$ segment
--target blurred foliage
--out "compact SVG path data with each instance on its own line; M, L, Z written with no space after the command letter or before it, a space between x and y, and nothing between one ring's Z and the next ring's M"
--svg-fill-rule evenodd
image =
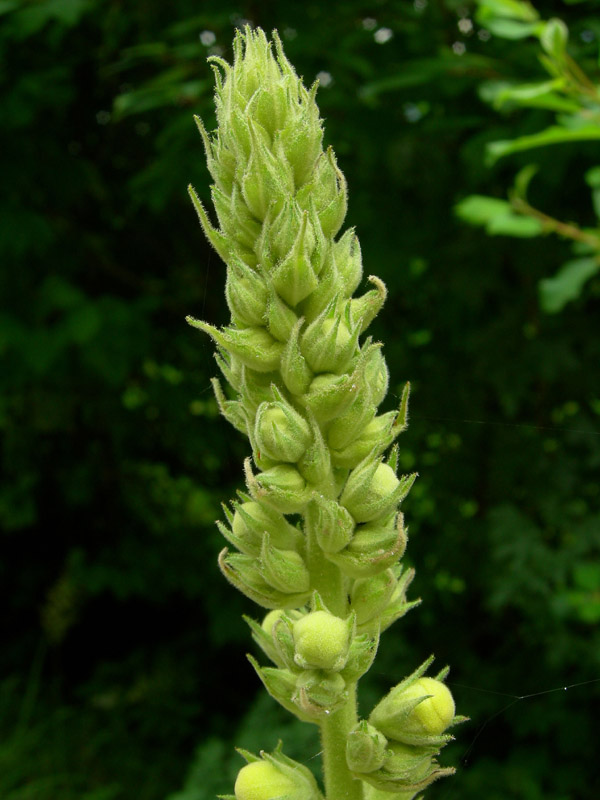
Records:
M515 40L533 37L539 40L539 49L533 62L533 68L541 66L547 74L545 80L530 82L524 74L519 81L512 79L495 79L483 82L478 89L481 98L506 114L521 108L538 109L554 112L553 124L541 121L542 129L509 139L490 142L486 146L487 162L491 164L508 155L547 146L600 139L600 77L596 53L586 52L580 54L585 64L584 70L569 52L569 30L564 20L554 16L545 22L530 4L521 0L478 0L477 19L492 33L509 40ZM579 297L586 283L600 272L600 166L591 166L583 177L592 190L591 204L596 216L594 228L584 228L572 222L563 222L533 207L527 200L528 185L537 171L536 164L529 164L519 172L508 201L477 195L465 198L455 207L459 216L471 224L484 226L488 234L521 237L538 237L552 232L573 242L572 251L575 257L563 264L554 277L542 279L539 284L541 308L548 313L558 312L569 302ZM584 42L592 42L599 28L595 26L580 33ZM595 81L588 77L588 66L593 72Z
M3 596L0 704L0 796L5 800L204 800L229 789L239 761L232 747L269 748L282 735L289 755L311 759L319 744L264 697L243 654L251 643L239 615L257 612L216 574L219 504L240 486L243 444L218 417L208 384L215 370L211 345L184 325L186 312L218 324L226 318L220 262L204 241L184 190L190 180L207 200L209 180L192 113L213 125L212 78L204 57L214 51L228 57L234 28L245 20L281 31L288 56L308 82L320 76L319 104L351 191L348 223L358 227L367 273L379 274L391 293L374 333L384 340L392 377L391 408L406 378L414 385L412 424L401 442L402 469L418 468L421 477L405 506L411 534L409 557L418 569L413 593L425 602L386 636L362 698L364 709L431 651L451 667L459 708L472 718L446 758L460 766L452 785L431 788L427 795L446 799L594 800L599 783L594 710L600 697L600 493L599 274L557 314L541 313L537 285L574 258L567 240L525 235L515 240L510 215L493 240L455 217L453 206L474 195L505 203L506 188L532 158L522 149L486 162L491 143L531 137L571 111L515 100L514 87L543 80L535 31L510 39L470 2L415 0L249 2L173 0L170 4L89 0L0 1L1 155L5 189L0 200L0 316L2 469L0 515L5 556L0 564ZM598 223L582 178L598 193L596 143L568 142L535 150L538 170L527 200L554 220L575 220L584 232ZM539 18L564 17L569 27L568 53L586 69L598 59L598 1L539 6ZM513 94L497 113L482 87L509 81Z

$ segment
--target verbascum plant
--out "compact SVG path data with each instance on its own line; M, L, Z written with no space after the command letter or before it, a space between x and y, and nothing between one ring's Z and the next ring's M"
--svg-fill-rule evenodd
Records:
M210 135L197 118L206 153L218 226L214 227L192 187L190 193L205 234L227 266L225 293L232 320L222 329L189 317L190 324L211 336L217 346L217 362L230 390L212 382L221 413L250 440L253 455L244 462L246 488L225 512L226 522L217 524L233 550L223 549L218 562L224 575L237 588L268 612L262 621L247 620L255 641L275 666L262 666L249 658L267 691L290 713L321 728L325 795L308 769L285 756L280 747L272 754L240 752L248 763L240 770L232 797L238 800L371 800L394 797L410 800L436 779L455 770L437 765L436 756L451 737L446 730L457 721L452 696L443 682L447 669L434 678L423 677L431 658L395 688L375 707L368 721L357 719L356 684L373 664L381 633L418 603L405 597L414 572L400 564L408 540L400 506L417 476L397 476L398 453L394 441L407 424L408 385L396 411L377 414L388 388L388 371L380 343L361 338L386 300L384 282L371 275L369 291L355 298L362 276L361 250L353 229L339 235L347 209L346 183L331 148L322 150L323 129L315 99L317 84L307 91L286 58L276 32L272 44L261 30L246 29L235 37L233 65L212 56L216 85L217 130Z

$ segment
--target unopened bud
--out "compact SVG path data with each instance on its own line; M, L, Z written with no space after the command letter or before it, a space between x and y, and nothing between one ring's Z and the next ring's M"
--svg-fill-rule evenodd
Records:
M239 771L235 784L235 794L236 800L270 800L277 797L295 798L297 796L296 785L292 778L284 774L274 765L265 761L257 761L246 765Z
M347 662L351 631L348 622L325 611L320 610L309 613L294 623L293 632L296 652L295 659L296 663L304 669L321 669L335 672L341 670Z
M346 749L346 758L349 769L353 772L366 773L379 769L383 765L386 756L387 740L383 734L365 720L361 720L348 734Z
M430 662L431 658L410 676L394 688L390 692L373 710L369 721L384 733L387 737L406 744L419 745L433 744L445 741L442 735L454 720L455 705L451 693L444 683L433 678L422 677L422 673Z
M255 435L258 448L266 457L278 462L296 463L306 450L311 438L310 427L306 421L291 405L282 398L278 402L264 403L258 408L255 425Z

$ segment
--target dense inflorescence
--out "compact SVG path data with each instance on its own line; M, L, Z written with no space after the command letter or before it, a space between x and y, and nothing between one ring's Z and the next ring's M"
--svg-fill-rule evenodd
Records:
M269 612L262 624L248 619L254 638L276 666L263 668L252 662L270 694L301 719L319 724L349 703L350 689L373 662L381 632L417 603L406 601L406 589L414 574L399 563L408 540L399 506L414 482L415 474L397 477L397 448L392 444L407 425L408 384L397 411L377 413L388 389L388 371L380 344L362 336L385 302L386 290L380 278L369 277L372 288L355 298L362 276L361 251L353 229L340 234L347 207L347 186L331 148L323 150L323 129L315 99L317 84L307 91L286 58L276 33L273 48L263 32L247 30L235 36L233 65L213 56L218 128L211 136L197 118L213 183L211 192L219 227L214 227L194 190L190 189L204 232L227 266L226 296L232 322L221 329L189 317L190 323L209 334L218 346L217 362L229 388L226 394L218 380L212 382L222 415L249 439L253 457L245 462L246 492L240 492L219 528L235 552L224 549L218 563L230 582ZM396 729L409 715L417 732L414 741L383 732L364 720L348 737L348 769L377 790L416 792L447 771L439 768L433 757L449 737L443 732L454 719L454 708L435 733L420 730L415 710L432 692L424 689L404 699ZM268 772L284 785L290 779L280 752L258 768L251 757L238 782L244 788L251 773ZM305 778L299 797L317 797L314 785ZM377 755L374 761L368 742L373 740ZM377 717L386 718L390 702Z

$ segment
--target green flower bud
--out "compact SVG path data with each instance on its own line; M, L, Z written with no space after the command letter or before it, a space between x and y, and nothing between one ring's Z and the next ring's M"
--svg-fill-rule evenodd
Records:
M356 580L353 585L351 592L351 608L357 613L357 624L360 625L378 617L388 604L393 594L396 584L396 580L392 570L388 569L384 572L372 577Z
M250 327L242 329L230 328L224 328L220 330L211 325L188 316L186 320L190 325L208 333L219 346L236 356L246 365L259 372L269 372L277 368L279 364L283 345L275 340L264 328L256 327Z
M356 353L359 333L359 326L349 327L350 319L344 320L336 311L336 300L334 299L320 315L309 325L301 339L301 349L310 368L316 373L342 373Z
M322 374L315 377L310 384L306 393L301 399L303 403L313 414L320 424L336 417L350 406L357 394L358 388L349 375Z
M407 539L402 520L402 515L398 515L396 525L394 521L397 515L393 514L388 521L375 520L370 524L358 526L352 539L346 548L338 553L326 554L328 559L336 563L345 574L354 578L365 578L379 574L395 564L403 555L406 545Z
M266 318L266 324L269 331L272 336L283 343L287 342L298 321L298 317L283 301L275 291L271 289L267 303Z
M282 353L280 367L282 377L286 387L293 395L302 396L308 389L314 376L312 372L309 368L303 355L300 349L299 340L299 335L304 319L300 318L291 329L289 336Z
M348 695L344 678L338 673L322 672L318 670L306 670L297 677L296 684L297 688L293 700L300 709L309 716L315 719L320 719L338 710L347 701Z
M293 174L291 168L286 160L280 158L268 148L257 130L256 123L252 121L250 125L251 141L251 150L249 159L241 181L241 193L250 211L259 221L263 221L272 202L276 207L283 204L286 197L293 192Z
M284 774L274 765L265 761L256 761L243 767L238 774L234 788L236 800L275 800L275 798L299 798L303 796L296 791L296 785L292 778Z
M432 753L426 749L413 747L397 742L391 742L385 759L384 770L398 781L400 779L408 784L418 783L428 776L432 769Z
M305 530L313 532L321 549L327 553L335 553L343 549L351 540L355 525L353 518L346 509L334 500L330 500L317 493L307 510Z
M304 418L288 403L282 398L276 402L264 403L258 408L255 425L255 435L257 446L266 457L278 462L287 462L294 463L298 461L305 451L311 439L310 427Z
M351 472L341 497L340 501L348 510L357 522L367 522L389 513L395 508L407 494L416 478L416 474L405 476L399 481L396 476L394 470L389 466L368 457Z
M287 254L276 266L271 274L275 288L285 301L293 307L313 292L318 287L318 280L310 261L310 255L314 246L314 236L309 227L308 212L303 212L301 223L295 241Z
M219 566L225 578L240 591L248 597L266 609L283 608L297 608L305 604L309 598L309 592L285 592L277 589L270 585L264 578L255 557L234 553L229 553L225 548L219 556Z
M332 249L333 260L339 277L339 281L343 289L343 296L350 298L358 286L362 278L362 259L359 241L355 234L354 229L351 228L335 243Z
M365 378L371 390L371 400L376 407L381 403L387 394L389 379L389 372L383 355L380 348L373 348L369 355L369 359L365 371Z
M330 451L325 442L320 429L314 418L310 417L312 440L303 455L297 463L297 468L308 483L319 487L321 492L330 495L337 493L335 478L331 465Z
M260 326L264 324L267 304L267 290L264 280L239 259L235 263L231 262L227 269L226 298L234 323L238 326L243 327Z
M423 677L404 690L402 696L403 701L426 696L412 711L405 720L403 727L407 734L428 735L438 735L444 732L453 720L455 713L455 705L451 692L444 683L433 678Z
M376 629L374 635L360 634L353 637L349 651L348 659L346 664L340 673L345 680L351 682L355 682L370 669L376 655L379 642L379 633Z
M330 146L326 153L322 153L315 166L310 182L299 190L296 196L297 201L301 207L307 208L310 202L314 203L319 222L324 235L329 238L333 238L339 230L345 217L347 209L347 189L346 182L342 173L338 168L332 148Z
M346 758L349 770L356 773L369 773L382 767L386 757L387 740L383 734L363 719L352 729L348 735L346 746Z
M332 460L335 465L352 469L373 451L379 456L393 441L394 437L393 428L397 413L393 411L374 418L363 427L358 437L344 447L332 451ZM370 415L372 408L367 408L366 416Z
M371 715L369 721L385 734L388 738L411 745L442 745L450 738L443 732L454 722L459 721L454 715L454 701L449 690L441 680L423 677L423 673L433 659L430 658L410 676L392 689L386 697L376 706Z
M310 574L301 556L293 550L279 550L271 546L269 534L265 534L263 538L260 559L260 571L266 582L271 586L285 593L298 593L307 592L310 588Z
M226 538L234 544L241 552L256 556L260 554L263 537L267 532L272 545L283 550L296 550L301 545L302 536L298 529L288 523L283 515L272 509L251 500L241 504L234 503L234 514L230 521L232 536L226 534Z
M291 514L301 512L305 507L311 498L312 491L307 485L303 477L294 467L287 465L278 465L258 474L249 485L250 492L275 509L285 514Z
M320 610L309 613L294 623L293 632L295 647L295 662L304 669L319 669L337 672L345 666L347 660L352 630L347 621L333 615L325 611Z
M235 786L235 800L319 800L320 793L315 779L309 769L281 753L281 743L272 755L261 751L261 758L241 749L238 750L249 763L238 774Z
M391 794L389 790L378 789L369 784L365 784L365 800L413 800L419 794L420 790L411 790L398 792L394 789Z

